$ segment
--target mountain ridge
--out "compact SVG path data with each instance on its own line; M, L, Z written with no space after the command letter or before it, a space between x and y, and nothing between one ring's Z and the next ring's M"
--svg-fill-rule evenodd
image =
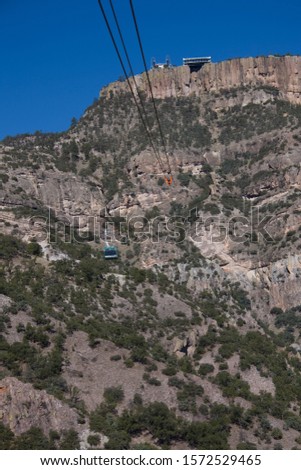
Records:
M31 427L38 424L26 413L29 404L17 399L10 403L7 391L11 386L29 390L35 401L46 402L48 415L62 403L73 430L72 448L133 448L137 445L178 448L295 448L300 444L301 337L299 332L301 304L300 278L301 184L301 106L298 102L300 57L272 57L237 60L207 66L192 75L187 67L150 72L174 178L173 184L167 188L125 82L116 82L103 90L100 97L66 133L11 137L0 143L0 238L1 300L0 387L6 409L2 421L16 435L9 437L10 446L22 446L23 432L37 446ZM103 260L105 222L115 229L120 256L115 262ZM58 434L47 433L47 417L40 423L49 447L58 448L67 445L62 422L48 422ZM142 76L138 76L154 139L162 152L157 128ZM153 423L153 417L164 415L167 428ZM16 417L12 428L8 415Z
M179 66L168 69L152 69L150 73L154 97L162 99L169 97L177 97L193 95L200 96L205 93L218 91L222 88L226 90L243 86L260 86L264 85L277 88L280 92L282 97L295 104L301 104L301 56L278 56L277 55L232 59L219 62L206 64L197 72L191 72L188 66ZM106 96L112 91L113 93L126 89L128 84L117 81L103 88L99 96ZM135 77L139 89L149 97L149 92L146 74L143 73Z

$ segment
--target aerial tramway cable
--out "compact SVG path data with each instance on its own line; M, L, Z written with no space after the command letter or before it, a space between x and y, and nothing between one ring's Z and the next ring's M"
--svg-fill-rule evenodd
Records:
M162 143L164 150L168 167L168 172L170 176L165 178L166 183L169 185L172 183L171 169L166 145L161 124L160 121L158 112L156 104L150 79L148 70L144 51L138 24L133 3L133 0L129 0L130 2L130 6L138 40L141 54L143 60L145 72L147 77L148 84L155 113L156 119L157 121Z
M107 27L110 36L113 44L120 63L132 96L145 130L150 142L152 148L161 168L162 172L164 172L164 166L159 153L156 148L153 141L148 127L145 119L138 103L133 87L131 83L116 41L101 0L97 0ZM127 58L130 64L128 53L122 35L114 8L112 2L110 0L111 6L117 26L118 22L118 29L120 36L122 39L123 46L125 49ZM142 101L138 91L136 80L134 78L134 82L137 88L137 92L140 100ZM132 74L132 66L130 65L131 72ZM145 113L144 104L142 107Z
M119 35L123 48L127 61L135 87L144 116L144 119L148 129L148 135L151 142L152 147L154 147L153 140L150 129L151 127L149 123L146 110L145 105L140 92L135 76L132 64L129 55L121 29L114 6L112 0L109 0L114 19ZM160 162L161 169L164 170L164 166L158 150L156 150L156 154L157 158Z

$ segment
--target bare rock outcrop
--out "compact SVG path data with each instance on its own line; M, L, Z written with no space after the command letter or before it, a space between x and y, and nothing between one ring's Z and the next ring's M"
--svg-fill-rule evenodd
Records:
M31 384L24 383L13 377L7 377L0 381L0 417L5 425L8 427L17 435L21 434L27 431L32 427L38 427L46 434L51 430L61 431L62 429L78 428L76 412L43 390L35 390Z
M194 330L190 331L188 335L183 339L176 338L174 344L174 348L173 352L175 353L177 357L181 357L185 356L192 357L194 354L196 348L198 337L198 331L192 331Z
M237 87L247 86L252 87L263 85L277 88L283 97L293 103L301 103L301 56L282 56L280 57L271 55L266 57L244 58L233 59L217 63L206 64L200 71L191 73L188 66L177 67L172 69L158 69L151 71L151 78L153 86L154 96L157 98L188 96L193 94L199 96L206 92L220 92L222 89L227 90ZM127 90L127 84L123 82L115 82L104 89L101 93L104 95L117 92L121 89ZM139 88L148 94L147 76L143 74L136 77Z
M8 297L2 294L0 294L0 312L2 312L5 307L9 307L11 304L11 299Z

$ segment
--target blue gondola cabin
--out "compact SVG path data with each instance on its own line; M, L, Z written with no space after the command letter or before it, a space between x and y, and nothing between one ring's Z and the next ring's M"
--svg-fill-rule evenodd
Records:
M109 246L104 248L104 258L107 259L116 259L120 256L119 255L117 247L113 246Z

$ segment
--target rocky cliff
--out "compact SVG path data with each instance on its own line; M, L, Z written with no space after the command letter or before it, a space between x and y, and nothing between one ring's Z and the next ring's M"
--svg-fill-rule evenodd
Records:
M242 58L229 60L218 63L205 64L200 71L191 73L188 66L177 67L172 69L157 69L150 72L155 97L162 99L169 97L173 97L188 96L192 95L201 96L209 92L218 92L222 89L227 90L240 87L263 87L261 86L273 87L280 91L282 97L293 103L301 103L301 56L266 56L268 57L246 58ZM115 82L104 89L100 94L107 95L110 91L116 92L127 87L126 83ZM140 89L149 95L147 80L144 73L136 78Z
M150 72L173 175L173 184L168 187L163 178L166 167L160 168L145 133L125 82L116 82L102 90L99 100L89 107L79 122L65 133L25 135L5 139L0 145L0 270L1 332L0 336L2 422L21 437L38 425L46 435L48 426L61 435L57 447L65 445L63 417L71 428L86 435L96 433L88 445L121 449L140 445L194 448L292 448L300 444L301 370L300 304L301 248L301 119L300 90L301 58L269 56L206 65L196 74L185 67ZM152 135L166 164L144 74L136 77L144 97ZM105 223L120 254L117 261L103 261ZM162 436L149 416L165 415L164 422L171 424ZM29 403L21 398L23 392L29 396Z

